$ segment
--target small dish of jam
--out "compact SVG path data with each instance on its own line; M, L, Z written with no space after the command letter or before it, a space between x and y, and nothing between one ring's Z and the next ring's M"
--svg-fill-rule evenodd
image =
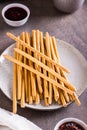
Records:
M8 25L16 27L24 25L27 21L29 17L30 13L30 12L29 8L22 4L16 3L12 3L14 4L10 4L6 6L2 9L2 16L4 19L4 20Z
M57 123L54 129L55 130L87 130L87 125L82 121L76 118L66 118L62 120Z

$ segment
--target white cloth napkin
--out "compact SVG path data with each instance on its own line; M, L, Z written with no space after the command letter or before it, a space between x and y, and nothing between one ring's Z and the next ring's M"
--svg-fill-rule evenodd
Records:
M8 127L13 130L43 130L37 126L33 123L25 118L16 114L14 114L1 108L0 109L0 125L4 125Z

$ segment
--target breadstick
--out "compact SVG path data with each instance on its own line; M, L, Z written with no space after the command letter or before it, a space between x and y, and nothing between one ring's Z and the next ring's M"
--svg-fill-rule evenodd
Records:
M47 100L48 96L48 89L47 82L44 78L43 80L43 84L44 92L44 101L46 106L50 105L48 103L48 98ZM41 46L40 50L41 48L41 53L44 54L45 54L44 45L43 38L43 34L44 33L40 32L40 40ZM45 64L45 59L46 58L42 57L42 63ZM47 73L45 69L43 69L43 74L46 75L47 75Z
M46 50L46 55L51 58L50 45L50 39L49 34L50 33L46 32L46 38L45 42ZM48 83L49 95L48 101L50 105L52 102L52 85L49 81ZM47 64L47 66L51 68L52 68L52 63L51 65L48 61ZM48 77L53 78L53 74L52 76L48 71Z
M17 90L16 89L17 96L17 100L18 98L18 84L19 80L18 82L18 77L19 73L18 75L19 69L19 67L16 63L16 67L17 71L16 69L17 73L16 76L17 84L16 82ZM15 52L13 53L16 53L16 57L15 57L18 61L19 59L19 54ZM16 42L16 46L14 47L19 48L19 42ZM19 38L19 37L18 36L18 38Z
M36 51L36 35L35 32L36 34L35 30L32 30L32 45ZM34 89L35 97L36 100L36 87L37 89L36 83L36 79L38 83L38 81L39 77L36 75L34 75L35 83L35 85L33 89ZM35 69L37 70L37 66L38 65L34 64ZM36 52L34 55L35 59L36 57ZM33 91L33 90L32 89L32 91Z
M26 92L25 87L25 68L21 68L21 74L20 72L21 76L21 105L20 103L21 107L25 107L25 99L26 95L25 90ZM25 41L25 37L24 32L20 35L21 40ZM21 59L21 63L22 62L26 63L25 60L24 56L23 58L22 55L20 55ZM24 50L25 50L24 46L19 49Z
M72 96L75 102L78 106L81 105L81 104L76 94L77 93L73 93L73 96Z
M28 71L31 71L30 76L32 79L32 83L30 82L32 86L32 99L35 100L36 96L36 81L35 74L30 70Z
M71 101L73 101L73 99L72 95L69 95L70 102Z
M54 96L55 101L57 101L59 97L59 95L58 88L54 85L53 84Z
M31 104L33 103L32 92L32 88L31 83L32 85L31 81L32 82L30 77L31 77L30 75L30 71L28 71L28 100L29 98L28 103Z
M60 98L58 98L58 101L57 101L58 105L61 105L62 104L60 100ZM59 96L60 97L60 96Z
M59 91L60 95L60 99L64 107L68 106L67 105L62 91L60 89Z
M32 78L32 74L31 73L33 72L29 71L28 72L28 94L29 100L29 104L32 104L33 103L32 94L32 89L31 89L33 85ZM29 46L30 44L30 34L27 32L25 33L26 37L26 42ZM31 66L32 66L32 62L31 64L30 60L28 60L28 64ZM27 49L27 53L30 54L32 53Z
M49 95L49 93L48 84L49 86L48 82L48 80L46 86L47 84L46 89L46 90L48 93L48 97L46 98L45 99L45 105L48 106L49 106L49 100L48 102ZM44 44L44 53L46 56L46 51L45 44L45 40L43 40ZM46 70L46 75L48 78L48 72ZM45 60L45 65L47 65L47 62Z
M12 39L18 42L19 41L21 45L22 45L33 52L36 53L42 57L45 57L45 60L49 61L50 63L54 63L54 64L62 69L64 69L62 70L68 73L70 73L70 71L61 65L55 62L55 61L51 59L47 56L43 54L37 50L34 50L36 49L28 45L23 41L22 40L17 38L17 37L12 34L8 32L7 31L7 36L8 36Z
M36 48L40 53L40 34L39 30L36 30ZM40 95L41 93L42 95L43 89L42 91L41 80L39 76L37 76L37 83ZM41 71L41 69L38 65L37 70L40 71ZM40 60L40 58L37 54L37 59Z
M14 64L13 69L13 113L16 113L17 111L17 98L18 94L17 96L18 92L17 94L18 88L17 89L18 84L18 78L17 80L18 76L17 78L18 74L17 71L18 73L18 68L17 64ZM18 55L15 51L14 54L14 58L18 59ZM16 42L16 48L19 48L19 44L20 43Z
M36 97L35 104L39 104L40 102L40 96L37 90L36 95Z
M52 37L53 44L55 55L58 60L59 64L60 62L60 60L58 52L56 46L56 42L55 37Z
M30 71L30 93L29 91L30 95L30 100L29 104L31 104L35 98L36 94L36 90L33 88L37 88L36 87L35 75ZM29 46L31 46L31 41L30 36L27 32L26 36L27 34L27 39L26 39L28 43ZM29 66L33 67L33 63L29 60L28 59L29 65ZM30 50L28 48L27 50L28 54L32 55Z
M44 78L43 80L44 92L44 98L48 98L48 93L47 82ZM45 54L44 45L43 37L43 33L41 31L40 33L40 37L41 49L41 53L44 54ZM45 59L46 58L42 57L42 62L45 66ZM43 72L44 73L42 74L47 75L47 73L44 67Z
M40 53L40 31L38 30L36 30L36 48ZM39 58L40 58L40 57L39 56Z
M24 108L25 106L25 91L24 93L25 89L24 82L23 72L22 75L22 82L21 95L21 107Z
M33 43L32 41L33 45L33 48L34 46L35 50L39 48L36 46L38 46L36 42L36 38L38 40L39 39L35 37L39 37L35 34L37 34L35 30L32 30L32 37ZM42 93L42 89L40 79L41 78L37 75L36 74L37 85L40 93ZM38 65L36 64L34 64L36 70L38 70ZM37 58L38 58L37 54L35 52L34 57ZM37 41L37 42L38 42L39 41ZM38 49L38 51L39 51L39 50Z
M48 91L47 82L44 78L43 80L43 84L44 94L43 92L44 96L44 102L46 106L50 105L48 103L48 98L47 100L48 96ZM40 45L41 49L40 47L41 50L40 50L42 54L45 54L44 45L43 37L43 33L41 31L40 33L40 41L41 47ZM45 69L42 69L44 75L47 75L47 73ZM42 57L42 63L45 64L45 59L46 58Z
M22 67L20 66L18 66L18 100L22 99L21 98L21 93L22 81ZM22 56L18 54L17 53L18 57L18 60L21 61L22 61ZM22 50L22 44L21 46L20 42L18 42L19 46L18 44L18 48ZM19 40L21 37L18 37Z
M28 85L27 76L27 71L28 70L24 69L24 82L25 92L26 102L28 102L28 88L27 83ZM25 37L26 39L25 34L25 33L24 31L21 35L21 41L22 39L25 43ZM27 61L25 57L22 59L24 60L22 61L26 64ZM23 45L23 51L26 52L26 49Z
M54 98L56 102L57 101L59 97L58 87L57 89L57 87L53 85L54 94ZM51 57L54 61L56 57L55 56L52 44L51 36L50 38L50 45L51 53ZM55 76L54 78L56 80L57 80ZM54 71L54 67L53 65L53 69Z
M17 89L17 64L14 63L13 76L14 77L13 80L13 113L16 113L17 111L17 91L16 93ZM16 58L16 53L14 51L14 58Z

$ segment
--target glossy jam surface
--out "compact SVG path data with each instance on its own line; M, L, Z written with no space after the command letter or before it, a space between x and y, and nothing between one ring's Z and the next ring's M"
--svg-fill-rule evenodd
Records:
M15 21L19 21L23 19L27 16L27 12L22 8L18 7L12 7L8 9L5 13L5 17L10 20Z
M82 126L77 123L73 122L68 122L63 124L57 129L60 130L85 130Z

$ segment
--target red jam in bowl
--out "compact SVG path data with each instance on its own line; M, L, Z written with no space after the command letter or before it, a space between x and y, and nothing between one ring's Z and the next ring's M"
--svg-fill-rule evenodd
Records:
M67 122L63 124L57 129L60 130L85 130L82 126L75 122Z
M7 9L5 13L5 17L10 20L15 21L19 21L23 19L27 16L27 13L23 8L19 7L12 7L8 9Z

